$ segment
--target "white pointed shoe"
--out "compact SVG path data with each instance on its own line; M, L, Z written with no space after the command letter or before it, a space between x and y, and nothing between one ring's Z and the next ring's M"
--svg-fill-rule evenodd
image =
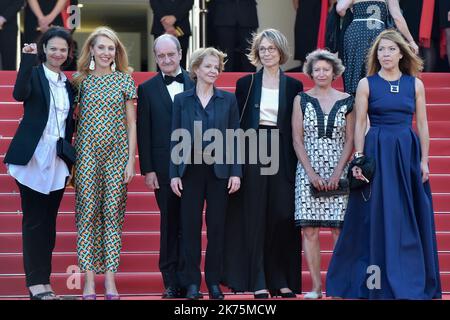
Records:
M309 292L304 295L304 299L320 299L322 298L322 294L321 292L319 293L314 291L310 291L312 292Z

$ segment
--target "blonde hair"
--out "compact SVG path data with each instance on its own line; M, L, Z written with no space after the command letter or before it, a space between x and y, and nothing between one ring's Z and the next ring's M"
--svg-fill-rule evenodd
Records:
M312 78L313 68L314 64L319 61L326 61L332 66L335 77L338 77L344 72L345 68L342 63L341 59L340 59L334 54L327 50L319 49L312 52L307 55L305 64L303 66L303 72L311 78Z
M116 50L115 60L116 66L116 70L125 73L131 73L132 71L128 64L128 58L126 50L116 33L111 29L107 27L103 26L97 28L90 34L85 42L81 51L80 56L77 63L77 73L73 76L73 81L76 87L79 87L83 80L86 78L90 71L89 66L91 60L91 56L90 49L94 46L96 41L98 37L103 36L109 39L114 43Z
M196 81L197 79L195 72L199 67L202 63L205 57L211 55L217 57L219 60L219 72L221 73L224 69L224 60L226 56L226 54L221 51L216 49L217 48L210 47L206 48L201 48L193 52L190 58L190 64L189 69L190 77L194 80Z
M378 72L381 68L380 62L378 60L378 56L377 52L382 39L389 40L397 44L403 57L399 60L399 68L402 73L407 74L411 76L417 76L423 69L423 60L413 52L406 41L400 33L393 29L389 29L382 32L378 35L368 53L367 58L367 76L373 75Z
M251 64L255 66L261 66L261 60L259 56L259 48L262 41L265 38L274 44L278 51L280 55L280 59L279 64L282 65L288 61L289 57L289 47L288 42L285 36L279 31L275 29L266 29L258 33L254 33L252 39L250 52L247 56Z

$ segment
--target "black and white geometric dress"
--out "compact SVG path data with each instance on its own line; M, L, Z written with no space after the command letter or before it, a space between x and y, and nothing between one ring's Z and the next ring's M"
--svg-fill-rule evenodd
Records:
M327 180L330 178L342 155L346 137L346 115L352 111L354 99L352 96L336 101L329 114L324 114L318 100L303 92L300 94L303 119L304 145L311 164L315 172L323 178ZM338 196L314 198L311 194L310 189L310 183L307 173L299 161L296 169L295 194L295 222L297 226L304 227L329 227L338 228L342 227L344 215L347 207L348 196ZM343 171L341 178L345 178L347 171L347 166Z

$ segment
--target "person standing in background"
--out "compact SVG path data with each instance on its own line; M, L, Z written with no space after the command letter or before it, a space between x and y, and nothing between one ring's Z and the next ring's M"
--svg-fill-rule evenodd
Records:
M159 267L162 274L165 290L162 297L166 299L183 297L182 291L177 272L179 265L179 251L180 199L171 191L169 176L170 149L172 118L172 106L175 95L193 87L194 83L190 78L188 73L179 66L183 53L179 41L175 36L168 34L163 34L155 40L153 49L160 72L156 76L138 86L137 125L138 148L141 174L145 176L145 183L150 190L154 191L160 212L160 244Z
M225 52L227 56L227 60L225 67L225 72L254 72L256 69L248 60L246 55L248 52L252 35L257 29L259 25L258 23L257 4L255 0L212 0L209 7L211 7L208 19L212 19L212 25L214 29L213 33L215 37L214 42L215 46Z
M28 43L34 42L43 33L48 30L50 26L64 26L63 19L61 13L65 8L67 0L27 0L27 5L24 14L25 18L24 27L24 37L23 42Z
M189 40L191 33L191 28L189 18L189 12L192 8L195 0L150 0L150 6L153 12L153 22L151 32L153 34L155 39L161 35L167 33L177 37L181 45L182 52L185 53L182 57L181 64L182 68L186 69L186 53L188 52L189 44Z
M18 33L17 20L17 13L22 7L24 3L24 0L3 0L0 9L0 59L1 63L0 66L0 70L16 70L17 48L17 37Z
M450 1L446 0L439 0L440 12L440 19L441 27L444 28L445 32L446 42L446 52L448 61L448 65L450 68Z

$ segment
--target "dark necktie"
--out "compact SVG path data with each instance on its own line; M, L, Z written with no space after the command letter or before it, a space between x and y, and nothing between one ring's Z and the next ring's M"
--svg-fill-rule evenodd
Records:
M175 77L167 75L164 75L164 81L166 85L170 85L171 83L175 81L179 83L183 83L184 82L184 78L182 73L181 73L176 76Z

